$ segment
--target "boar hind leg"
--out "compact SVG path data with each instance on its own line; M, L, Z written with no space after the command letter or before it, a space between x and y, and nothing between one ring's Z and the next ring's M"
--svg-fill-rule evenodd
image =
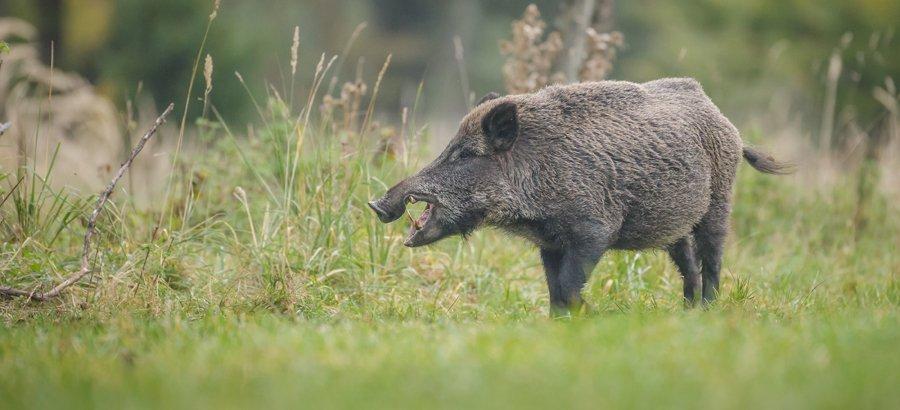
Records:
M700 270L696 258L696 252L692 236L688 235L669 246L668 251L671 258L678 268L683 280L683 292L685 305L688 307L694 307L698 301L701 290Z
M701 262L702 286L703 303L709 303L716 299L718 292L724 245L728 230L728 220L730 212L730 204L726 201L718 202L714 201L707 213L695 229L694 233L698 256Z

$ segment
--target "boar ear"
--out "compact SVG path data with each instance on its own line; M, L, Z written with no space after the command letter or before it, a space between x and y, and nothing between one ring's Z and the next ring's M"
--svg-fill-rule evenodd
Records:
M504 151L511 148L518 134L519 129L517 115L517 108L515 104L511 102L503 102L492 108L482 119L482 129L486 136L489 144L497 151Z
M485 95L476 103L476 107L486 102L501 97L499 96L501 95L496 92L490 92Z

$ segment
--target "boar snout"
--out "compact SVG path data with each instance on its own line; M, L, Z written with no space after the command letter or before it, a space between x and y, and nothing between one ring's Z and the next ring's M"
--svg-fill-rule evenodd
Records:
M421 185L421 178L414 176L402 181L388 190L381 198L370 201L368 205L376 214L382 223L389 223L395 221L403 216L406 211L407 204L416 202L416 199L422 199L419 188Z
M381 222L386 223L392 222L400 218L405 211L405 203L403 200L397 201L391 201L386 197L368 202L368 206L374 211Z

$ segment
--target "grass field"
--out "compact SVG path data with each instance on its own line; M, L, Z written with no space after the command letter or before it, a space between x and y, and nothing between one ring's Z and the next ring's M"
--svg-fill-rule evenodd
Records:
M310 321L269 314L213 315L192 319L174 315L151 318L122 315L102 320L43 321L10 329L2 337L3 397L7 408L52 407L228 407L402 407L603 408L607 407L728 408L897 408L898 396L897 314L889 308L807 313L785 318L750 309L728 308L705 312L678 313L657 308L610 314L569 323L556 323L536 318L513 320L498 315L488 320L400 320L387 318Z
M574 319L549 320L547 299L537 252L524 242L490 230L415 251L402 247L403 223L383 227L369 212L364 202L416 165L346 151L336 138L308 135L299 155L294 134L276 121L250 140L230 137L224 128L212 128L209 147L185 167L184 190L174 190L171 209L154 238L153 228L161 213L135 210L123 195L102 219L92 279L49 304L10 300L0 303L0 399L7 408L86 407L245 407L267 405L286 407L477 407L890 408L900 407L900 301L898 241L900 226L896 205L878 194L865 204L865 223L858 223L857 179L851 175L825 187L809 188L794 177L775 178L741 167L720 302L707 309L683 310L677 271L662 252L609 253L598 266L585 295L594 312ZM51 283L76 268L86 202L39 190L32 196L27 186L12 196L22 205L5 212L3 226L11 240L1 244L3 281L24 287ZM54 203L77 214L70 221L46 208Z
M364 204L428 160L413 111L403 129L412 148L400 155L376 154L380 130L365 132L374 106L356 106L366 117L350 131L333 118L310 119L310 110L292 109L275 95L257 102L261 118L248 135L235 135L242 126L222 121L206 90L203 119L197 121L188 144L172 158L177 170L158 201L144 210L121 188L98 222L90 276L53 301L39 303L18 299L0 299L0 408L243 408L264 406L322 408L900 408L900 210L895 197L877 190L879 172L898 172L871 165L842 167L827 183L810 184L801 176L774 177L758 174L744 164L740 170L719 301L705 309L684 310L678 272L663 252L611 252L603 258L583 294L592 311L574 318L550 319L543 273L536 249L523 241L491 230L413 250L402 247L406 224L381 225ZM56 191L43 182L47 170L0 170L0 285L46 290L80 267L81 243L93 199ZM321 84L327 68L317 72L312 89ZM314 90L306 107L319 106ZM766 147L752 131L744 137Z

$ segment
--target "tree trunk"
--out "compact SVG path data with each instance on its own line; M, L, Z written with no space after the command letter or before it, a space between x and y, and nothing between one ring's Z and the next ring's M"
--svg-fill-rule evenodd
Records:
M563 38L566 52L562 60L560 69L565 75L567 80L571 82L577 82L580 68L585 56L585 32L592 22L598 0L568 0L563 5L562 20L559 28Z
M615 0L567 0L562 3L560 16L557 20L557 26L564 39L566 52L559 62L560 68L570 82L580 81L578 74L586 56L586 31L590 26L602 33L613 31L615 23Z

